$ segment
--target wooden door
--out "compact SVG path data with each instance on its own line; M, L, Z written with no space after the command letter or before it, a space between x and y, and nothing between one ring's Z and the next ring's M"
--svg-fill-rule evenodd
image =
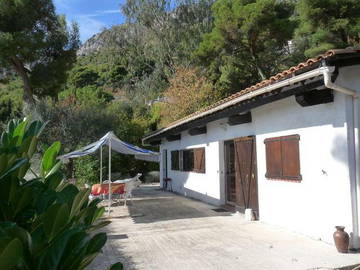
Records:
M255 138L256 137L252 136L234 139L234 143L235 165L235 174L236 196L236 204L242 209L251 208L254 212L257 218L259 213L258 204L258 198L257 177L255 142Z

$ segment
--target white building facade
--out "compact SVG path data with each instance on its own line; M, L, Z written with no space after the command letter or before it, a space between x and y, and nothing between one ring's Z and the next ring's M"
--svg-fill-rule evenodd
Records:
M159 144L162 157L160 164L161 184L165 178L170 178L173 191L217 206L229 204L242 211L246 208L253 208L256 218L263 222L280 226L328 242L332 242L332 234L338 225L345 226L347 231L351 236L351 248L360 248L359 233L359 204L360 200L359 157L359 103L357 95L360 91L360 65L347 59L353 59L359 56L358 51L342 51L323 56L304 68L297 69L291 76L286 76L254 90L241 93L233 98L194 114L144 138L145 143ZM319 95L315 91L323 91L324 95Z

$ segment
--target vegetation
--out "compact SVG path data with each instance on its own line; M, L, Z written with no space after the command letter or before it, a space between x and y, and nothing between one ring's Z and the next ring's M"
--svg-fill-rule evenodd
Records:
M296 31L296 37L299 49L303 49L306 57L312 57L325 51L330 49L343 48L350 46L360 46L360 2L356 0L302 0L297 3L296 8L298 15L299 26Z
M295 0L141 0L128 0L121 6L127 22L105 30L87 41L78 51L77 58L75 52L79 46L77 25L68 28L64 16L56 15L51 0L20 1L0 0L0 75L0 102L0 129L11 117L23 117L23 103L21 99L23 92L26 103L35 103L31 110L33 117L49 122L47 131L40 139L41 152L48 148L54 139L59 141L65 146L60 153L68 152L92 142L112 130L123 140L139 145L144 134L166 125L230 94L240 90L282 70L328 49L359 45L360 21L360 6L357 0L325 1ZM83 161L78 160L68 165L65 174L69 177L74 174L80 183L97 181L98 173L97 156L92 156ZM153 164L135 160L131 157L115 155L112 166L118 172L131 175L139 171L144 173L158 168Z
M212 84L204 77L198 74L198 70L178 68L174 76L170 79L169 86L164 93L164 100L165 101L154 105L159 107L160 113L159 118L160 126L165 126L172 122L200 109L205 106L211 104L215 100L214 96L215 96Z
M31 106L35 104L34 94L38 96L50 96L56 98L66 80L67 71L75 61L76 53L79 44L77 24L73 24L70 30L67 28L65 17L56 15L54 6L52 0L0 0L0 65L12 68L22 80L24 89L23 96L25 103Z
M97 207L98 199L89 203L88 196L91 190L83 189L79 190L76 186L63 182L63 176L60 170L61 162L56 159L60 149L60 143L56 142L46 149L42 157L40 168L31 168L31 160L36 152L40 134L46 126L41 122L17 121L9 121L6 131L1 134L0 149L0 181L1 185L0 200L0 269L83 269L92 262L106 242L107 238L105 233L95 233L100 228L110 223L99 219L104 212L104 207ZM112 269L120 268L119 263ZM39 172L38 176L34 170Z
M288 56L287 42L291 39L295 24L289 19L293 13L293 5L287 1L265 0L250 1L246 0L217 0L213 6L213 12L215 19L214 26L211 32L205 35L195 55L199 61L207 70L208 77L215 81L215 87L225 95L238 91L260 80L263 80L285 67Z

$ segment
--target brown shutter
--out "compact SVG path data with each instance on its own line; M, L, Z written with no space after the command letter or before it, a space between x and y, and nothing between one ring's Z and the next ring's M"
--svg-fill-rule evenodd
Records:
M300 139L298 135L292 135L290 136L282 137L281 145L282 165L282 176L284 179L293 180L301 180L300 170L299 149L299 139Z
M267 170L266 175L267 178L281 178L282 174L282 168L281 153L281 143L280 139L274 139L276 138L272 139L267 139L265 140L266 150L266 166Z
M302 178L300 172L299 144L300 139L299 135L289 135L291 136L286 136L266 139L264 142L266 146L266 166L267 168L266 177L271 179L292 180L301 180Z
M198 148L194 149L194 171L200 173L205 173L205 148Z

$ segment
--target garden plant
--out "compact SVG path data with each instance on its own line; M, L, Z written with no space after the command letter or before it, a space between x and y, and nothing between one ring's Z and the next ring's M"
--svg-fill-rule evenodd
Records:
M67 269L83 269L90 264L101 251L107 239L106 233L96 231L110 223L110 221L100 219L105 210L98 206L99 200L94 200L90 202L88 198L90 190L80 188L66 182L61 171L61 161L56 159L60 149L60 142L55 142L47 149L42 156L40 168L32 168L32 158L37 151L37 144L40 136L46 125L39 121L19 120L12 120L2 134L0 141L0 269ZM119 263L112 266L111 269L122 269L122 265Z

